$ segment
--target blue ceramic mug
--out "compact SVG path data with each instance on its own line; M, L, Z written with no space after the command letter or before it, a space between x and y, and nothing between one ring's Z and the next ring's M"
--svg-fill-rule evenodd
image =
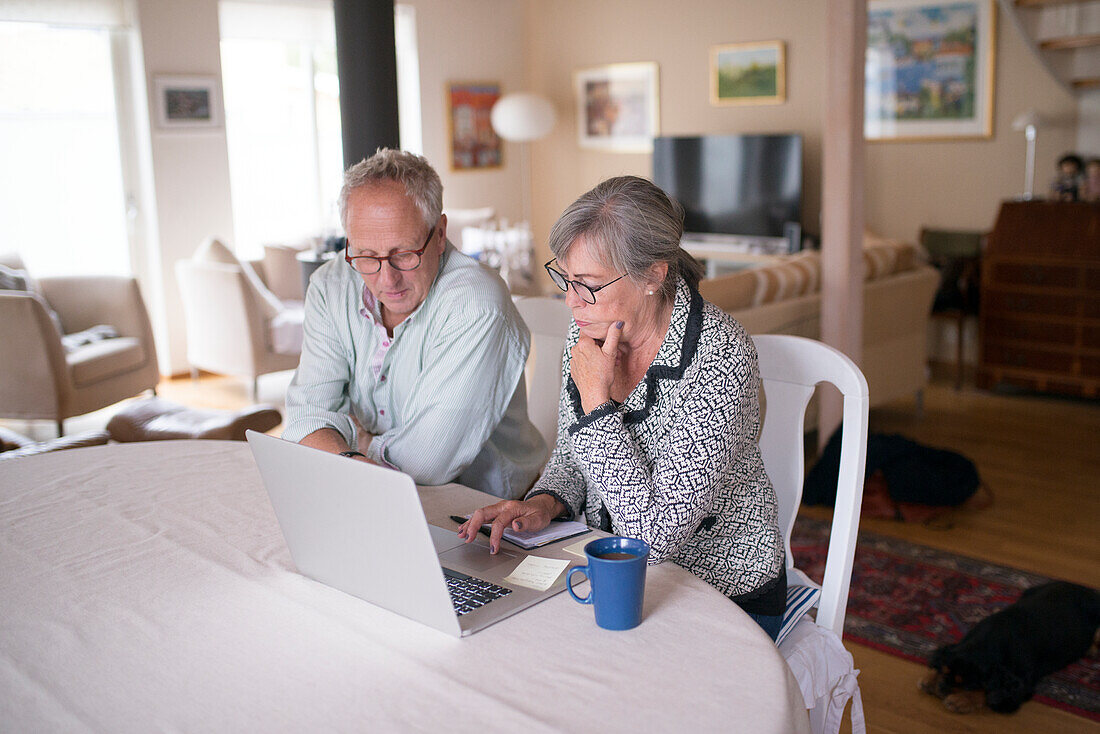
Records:
M628 630L641 623L646 568L650 547L645 541L631 538L614 536L594 540L585 545L584 550L588 562L586 566L579 566L572 568L567 578L568 591L577 602L594 605L597 626L611 630ZM581 598L574 591L572 585L573 573L582 572L590 581L590 591L587 597Z

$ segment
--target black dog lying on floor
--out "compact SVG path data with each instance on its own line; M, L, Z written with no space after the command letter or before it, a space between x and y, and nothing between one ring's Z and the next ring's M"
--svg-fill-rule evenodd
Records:
M970 713L986 706L999 713L1012 713L1033 696L1036 683L1043 677L1070 664L1088 653L1091 645L1100 644L1100 593L1080 585L1057 581L1026 589L1017 602L979 622L958 643L941 647L928 660L933 671L918 685L925 692L943 699L946 707L955 713Z

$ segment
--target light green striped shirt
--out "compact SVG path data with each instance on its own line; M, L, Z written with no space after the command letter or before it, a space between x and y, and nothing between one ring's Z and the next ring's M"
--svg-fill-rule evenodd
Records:
M530 346L530 334L501 279L448 244L441 260L440 270L422 305L395 328L392 339L386 334L376 302L365 289L363 280L339 257L315 271L306 295L303 348L300 363L287 393L286 439L297 441L322 428L334 428L354 447L357 439L353 415L367 432L374 434L367 457L407 473L419 484L436 485L455 481L507 499L522 497L547 460L547 447L528 417L523 371Z

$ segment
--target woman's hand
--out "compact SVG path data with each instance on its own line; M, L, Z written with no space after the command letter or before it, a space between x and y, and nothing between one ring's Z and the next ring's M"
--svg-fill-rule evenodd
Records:
M558 516L565 510L564 506L550 495L542 494L525 501L505 500L477 510L471 516L458 530L458 536L465 539L466 544L472 542L483 524L492 522L489 544L492 555L499 551L500 543L505 528L509 527L518 532L533 532L545 528L553 518Z
M610 399L610 390L613 380L619 342L624 322L618 321L609 328L602 347L592 338L581 335L571 351L571 376L579 391L583 410L586 414Z

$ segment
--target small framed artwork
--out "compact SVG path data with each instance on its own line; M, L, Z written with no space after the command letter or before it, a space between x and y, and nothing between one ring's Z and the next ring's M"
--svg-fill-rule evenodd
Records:
M452 82L447 85L447 102L450 150L450 167L452 171L469 171L496 168L503 165L503 142L492 128L490 114L493 106L501 95L500 84L495 82Z
M618 152L652 152L653 137L659 135L659 112L658 65L654 62L640 62L609 65L580 70L574 74L579 144L583 147L596 148Z
M786 99L785 78L785 45L783 41L771 41L725 44L712 47L710 66L710 97L712 105L754 105L783 103Z
M866 57L864 134L867 140L899 140L989 138L992 134L994 71L996 39L995 0L871 0L868 4L868 25Z
M212 129L220 127L222 123L220 100L216 77L160 76L154 78L155 107L158 127L168 129L179 128L202 129Z

